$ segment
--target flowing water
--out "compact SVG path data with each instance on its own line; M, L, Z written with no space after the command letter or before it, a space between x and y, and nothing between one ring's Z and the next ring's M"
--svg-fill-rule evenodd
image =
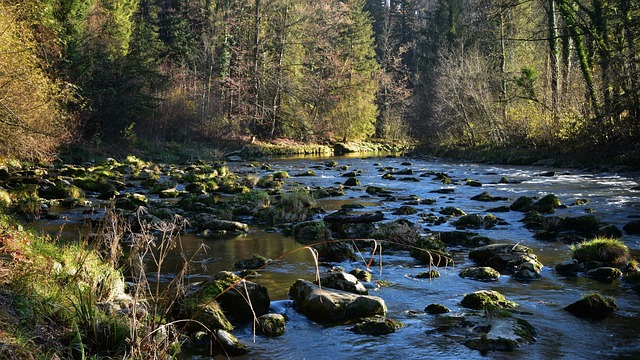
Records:
M427 270L403 251L384 254L381 274L379 268L372 269L374 279L390 281L390 285L369 293L384 298L388 308L388 317L402 322L406 325L395 333L382 336L357 335L348 330L349 326L325 326L311 321L294 310L287 298L288 287L298 278L314 280L315 267L311 254L291 238L272 232L257 224L251 224L249 233L204 240L190 233L182 237L184 249L192 253L204 242L209 249L197 257L197 266L190 276L194 282L222 270L233 270L233 263L255 253L279 259L251 280L268 287L274 309L287 317L287 332L279 338L254 337L250 326L238 326L233 333L250 347L250 354L240 359L367 359L382 358L427 359L493 358L560 359L640 358L640 295L622 286L619 282L603 283L583 277L567 278L554 273L553 266L571 256L569 248L565 243L538 241L519 221L523 216L521 212L494 213L508 224L476 231L493 239L530 246L544 266L541 279L530 282L519 282L505 275L496 283L485 283L459 278L458 270L472 265L465 251L455 253L455 267L440 268L441 277L432 279L415 279L412 275ZM387 222L398 217L391 214L403 202L365 196L364 186L380 186L392 191L395 197L414 195L422 199L436 199L435 205L416 205L419 214L402 216L420 226L424 232L454 230L450 223L434 226L423 224L420 213L437 213L441 207L455 206L469 213L487 214L487 209L502 205L508 206L519 196L557 195L564 204L571 204L578 199L589 199L585 206L571 206L555 211L558 216L577 216L592 212L602 221L621 227L632 219L640 217L640 191L631 190L640 182L636 176L608 173L589 173L576 170L440 162L436 160L380 157L356 158L334 158L330 159L363 173L358 178L362 186L347 190L344 197L318 200L329 214L345 203L362 203L367 211L383 210ZM537 329L537 340L534 344L510 353L493 352L485 356L464 346L459 340L433 331L435 317L422 311L427 304L440 303L451 309L454 314L464 312L459 304L464 294L482 289L497 290L519 305L525 315L517 315L529 322ZM601 321L578 319L562 308L594 290L615 297L619 308L613 316ZM284 187L307 186L334 186L345 181L337 167L328 169L318 165L315 177L290 177ZM323 163L328 159L314 158L270 160L273 169L288 171L291 175ZM392 167L397 170L412 169L419 182L382 179L381 167ZM427 172L444 173L463 184L465 179L479 180L484 186L444 185L430 176L418 177ZM488 203L469 200L482 191L511 199ZM637 258L640 248L640 236L624 235L623 240ZM362 261L325 264L350 269L363 266ZM236 164L233 170L263 175L265 171ZM444 188L456 189L453 193L444 195L430 192ZM556 171L556 177L536 176L546 171ZM510 180L508 184L498 183L503 176ZM207 358L191 354L190 359ZM177 254L171 261L179 261ZM171 271L164 275L170 279ZM407 161L412 165L401 165Z

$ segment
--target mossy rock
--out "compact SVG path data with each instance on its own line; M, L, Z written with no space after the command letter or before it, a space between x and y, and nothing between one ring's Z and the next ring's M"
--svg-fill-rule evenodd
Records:
M451 255L446 252L446 245L436 237L432 236L428 236L424 237L420 237L413 245L410 249L410 255L421 263L439 267L451 264L452 260Z
M396 215L412 215L417 213L418 211L417 209L411 206L407 205L404 205L394 211L393 214Z
M354 261L358 259L355 247L351 243L347 242L325 242L313 246L318 252L318 256L321 260L331 262Z
M483 185L482 183L476 180L466 179L465 184L465 185L473 187L482 187Z
M430 279L439 278L441 275L439 271L435 269L432 269L428 271L419 272L419 273L415 275L415 278L424 279Z
M549 194L540 199L531 205L532 209L541 213L550 214L554 213L556 208L562 207L562 205L559 199L554 194Z
M263 267L272 262L273 260L258 254L252 254L249 258L240 260L234 263L234 267L238 269L258 269Z
M490 267L472 267L462 270L459 274L460 277L479 281L484 282L489 282L498 281L500 277L500 273L494 269Z
M514 201L510 207L510 210L515 211L525 212L530 211L534 202L532 198L525 196L521 196Z
M499 201L508 200L508 198L502 197L492 196L489 192L485 191L481 193L472 197L471 196L471 200L483 202L494 202Z
M623 230L628 234L635 235L640 234L640 220L633 220L628 223L624 225Z
M461 302L462 306L470 309L479 310L490 308L504 308L508 309L517 307L516 303L508 300L499 292L491 290L482 290L467 294L466 294Z
M477 214L468 214L462 216L457 220L452 223L458 229L466 229L468 228L479 229L484 227L484 219L481 215Z
M578 317L594 319L602 319L610 315L617 310L617 305L615 299L612 297L603 296L597 293L593 293L585 296L581 299L565 307L565 310Z
M461 216L467 215L464 211L458 208L450 206L451 207L446 207L440 210L440 214L448 216L460 217Z
M429 304L429 305L425 307L424 311L429 314L435 315L436 314L442 314L450 312L450 309L443 305L434 303L435 304Z
M520 221L524 223L524 227L531 230L538 229L543 229L545 222L546 217L538 212L536 211L532 211L525 215L525 217Z
M256 328L259 332L268 336L280 336L285 333L286 325L285 317L280 314L269 313L261 316L257 318L257 324Z
M599 268L592 269L585 272L584 276L603 282L611 282L618 279L622 276L622 272L620 269L611 267L597 267Z
M302 244L312 244L321 242L326 241L332 238L331 232L324 222L325 221L318 220L316 221L312 221L302 222L295 225L293 229L293 235L296 241Z
M353 177L349 177L344 183L345 186L360 186L360 182L357 178Z
M601 222L596 216L592 215L584 215L577 217L568 217L562 220L559 226L564 229L575 231L585 234L596 234L599 230L601 226Z
M313 177L317 176L316 172L314 170L308 169L308 170L297 173L292 176L299 177Z
M378 320L372 320L361 323L354 326L350 330L357 334L378 335L383 335L393 333L397 330L403 327L403 323L395 320L389 319L380 321Z
M451 231L449 232L445 232L437 233L436 236L444 243L448 246L460 246L474 248L492 244L495 241L487 237L474 232L460 231Z
M353 269L349 272L349 273L354 276L359 280L363 282L370 282L372 281L372 277L371 272L368 271L363 269L357 268Z
M403 245L414 245L420 238L420 234L417 229L402 221L395 221L380 225L378 229L371 234L374 239L387 241L390 245L395 245L395 247Z

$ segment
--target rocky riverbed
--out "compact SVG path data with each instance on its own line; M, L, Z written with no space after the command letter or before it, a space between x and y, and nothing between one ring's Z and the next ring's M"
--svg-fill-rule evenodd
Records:
M611 174L593 174L574 170L444 163L432 160L389 157L274 160L270 161L199 162L181 165L150 163L131 157L119 161L112 159L100 164L74 165L58 164L50 168L6 169L0 173L0 196L10 209L32 219L41 229L56 229L64 224L63 236L74 236L74 225L99 221L110 207L134 224L140 220L158 227L179 217L189 220L183 236L183 253L192 253L203 243L210 249L192 259L196 265L187 276L190 287L174 316L206 322L226 343L223 347L228 353L249 358L346 358L391 354L408 357L479 357L488 352L499 358L504 351L542 358L624 356L640 353L636 340L640 332L637 319L639 306L637 262L640 193L636 178ZM620 239L613 257L599 256L606 251L596 248L594 257L576 255L570 247L592 239ZM180 261L181 254L170 255L164 282L175 276L170 266ZM253 316L263 319L253 343ZM196 358L202 353L185 344L185 352ZM202 318L201 313L217 315L214 319ZM251 306L241 306L247 297L252 299ZM232 333L244 344L236 345ZM597 298L581 298L595 292Z

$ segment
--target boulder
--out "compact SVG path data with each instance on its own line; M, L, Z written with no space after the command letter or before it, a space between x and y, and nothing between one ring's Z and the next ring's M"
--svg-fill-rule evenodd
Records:
M283 335L285 331L286 325L285 317L281 314L269 313L270 314L265 314L257 318L257 324L256 329L260 332L268 336L278 336Z
M188 288L185 294L185 300L194 303L205 303L215 298L224 312L233 319L239 321L247 321L253 319L253 312L258 316L268 313L270 303L270 299L267 290L264 286L245 280L230 272L222 271L212 276L204 282L192 284ZM249 300L251 304L250 306L247 300L247 292Z
M335 212L324 217L324 221L328 223L370 223L379 221L384 220L384 215L382 212L368 213L353 214L347 211L339 210Z
M486 191L472 197L471 196L471 200L479 201L484 202L494 202L499 201L508 200L508 198L504 197L493 196L488 192Z
M462 210L458 208L450 206L451 207L446 207L440 210L440 214L448 216L452 216L457 217L466 215L466 213Z
M575 259L568 259L556 265L555 270L558 273L564 276L571 277L576 277L579 270L578 261Z
M410 249L410 255L423 264L427 264L438 267L450 265L452 262L452 256L446 252L446 245L435 236L427 236L425 237L421 237L414 243Z
M240 260L234 263L234 267L240 269L258 269L263 267L272 262L272 259L267 258L258 254L254 254L248 258Z
M491 244L495 241L485 236L479 235L475 232L455 231L451 231L449 232L444 232L436 233L436 236L440 238L440 240L448 246L458 246L469 247L474 248Z
M394 211L393 214L396 215L412 215L417 213L418 212L417 209L411 206L408 205L404 205Z
M441 304L437 304L433 303L435 304L430 304L426 306L424 310L426 313L434 315L435 314L441 314L450 312L450 310L445 306Z
M359 268L355 268L350 271L349 274L354 275L359 281L364 282L371 282L372 280L372 276L370 272Z
M515 274L522 270L526 270L535 273L538 278L543 266L537 259L530 248L517 244L491 244L474 249L469 254L469 258L481 266L489 266L502 273L506 273ZM513 278L520 279L528 279L530 274L524 272Z
M352 293L364 295L368 295L368 290L364 286L354 275L349 274L342 271L330 271L330 272L323 274L320 279L320 285L323 287L346 291Z
M351 242L341 241L328 241L313 246L318 251L318 255L321 260L331 262L339 262L347 260L354 261L358 259L355 248Z
M232 356L240 356L248 354L248 349L246 345L240 342L234 335L227 331L218 329L214 331L214 335L216 346L220 347L223 353Z
M248 230L248 225L244 223L228 220L217 219L214 215L204 213L200 213L193 218L195 224L199 231L209 230L212 231L220 231L239 232L243 232Z
M518 307L516 303L508 300L499 292L491 290L481 290L469 294L465 294L461 303L462 306L470 309L481 310L495 308L513 308Z
M525 196L521 196L515 200L509 208L513 211L527 212L531 209L533 202L534 202L532 198Z
M360 186L360 182L357 178L353 177L349 177L344 183L343 185L348 186Z
M626 224L623 228L623 230L628 234L630 234L635 235L640 234L640 220L633 220Z
M562 207L562 205L559 199L554 194L549 194L540 199L531 205L532 209L541 213L550 214L554 213L556 208Z
M611 282L614 280L618 279L622 276L622 272L620 269L612 267L597 267L599 268L592 269L585 272L584 276L603 282Z
M378 335L383 335L393 333L404 325L400 322L395 320L389 319L385 320L372 320L361 323L354 326L350 330L357 334Z
M486 282L498 281L500 277L500 273L494 269L490 267L473 267L462 270L459 274L460 277L479 281Z
M296 241L302 244L308 245L317 243L325 241L331 239L331 232L323 221L307 221L296 224L293 229L293 235Z
M585 296L581 299L563 308L572 314L578 317L594 319L602 319L612 314L618 308L614 298L603 296L597 293L593 293Z
M420 272L414 276L416 277L414 278L425 279L431 279L438 278L440 277L440 273L439 271L435 269L430 269L432 270Z
M329 290L325 288L321 288L311 282L299 279L291 287L289 291L289 296L294 300L294 305L297 309L311 318L323 322L336 322L349 321L374 316L385 316L387 309L384 300L378 297L366 295L359 295L337 290Z

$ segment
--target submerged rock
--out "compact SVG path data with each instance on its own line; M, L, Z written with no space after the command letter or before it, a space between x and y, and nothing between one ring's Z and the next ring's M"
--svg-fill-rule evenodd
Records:
M297 309L311 318L323 322L337 322L353 320L374 316L385 316L387 309L384 300L378 297L366 295L359 295L337 290L329 290L325 288L320 289L317 285L305 280L297 280L291 287L289 291L289 296L294 300L294 305Z
M584 276L603 282L611 282L614 280L618 279L622 276L622 272L620 269L612 267L597 267L599 268L592 269L585 272Z
M463 344L471 349L477 350L484 354L490 351L512 351L534 343L536 340L536 331L530 323L522 319L511 317L470 316L443 316L436 319L436 331L443 333L460 340Z

